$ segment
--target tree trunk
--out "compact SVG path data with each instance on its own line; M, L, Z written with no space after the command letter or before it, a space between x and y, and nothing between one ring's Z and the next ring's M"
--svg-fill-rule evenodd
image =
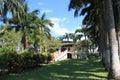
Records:
M120 34L118 30L116 34L117 34L117 35L118 47L118 53L120 56L120 36L119 38Z
M99 42L100 46L99 44L100 48L101 56L101 60L104 66L106 71L108 71L110 66L110 55L107 42L107 33L103 27L105 26L102 26L102 29L100 31L100 40L99 38L100 41Z
M106 10L105 12L104 5L105 7L103 0L99 3L101 3L100 6L100 10L101 8L99 18L100 30L99 43L99 50L101 54L101 62L102 62L104 66L106 71L109 71L110 63L110 55L108 45L109 45L107 41L108 41L108 31L107 30L109 29L107 29L105 17L106 17L105 14Z
M120 79L120 63L118 53L118 44L116 36L115 24L114 20L113 11L112 4L111 0L104 0L105 4L106 13L105 17L106 16L105 20L106 18L107 23L106 23L108 28L110 28L108 30L109 34L109 38L110 52L110 67L108 77L109 79L113 78L116 79Z
M27 49L28 44L26 38L25 32L24 31L21 42L23 45L23 50Z

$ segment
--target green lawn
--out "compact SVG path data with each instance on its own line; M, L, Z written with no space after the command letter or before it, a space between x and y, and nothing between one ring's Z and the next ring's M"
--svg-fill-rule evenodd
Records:
M104 69L101 64L99 60L94 59L90 59L88 60L68 60L57 62L51 63L43 67L35 69L28 71L18 74L11 74L3 76L0 76L0 80L106 80L107 73L104 70Z

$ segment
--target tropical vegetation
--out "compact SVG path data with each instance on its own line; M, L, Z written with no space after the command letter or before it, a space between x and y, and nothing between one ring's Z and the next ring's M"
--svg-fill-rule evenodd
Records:
M106 70L109 72L108 77L109 79L113 78L118 79L120 78L120 65L118 51L118 45L119 39L118 41L118 36L115 36L118 34L119 24L119 18L116 16L119 16L119 12L120 12L118 8L119 6L119 1L115 0L95 0L97 1L91 0L71 0L69 6L69 10L73 9L75 10L74 15L74 16L85 15L85 17L83 21L83 24L86 25L86 29L88 38L92 41L92 43L96 44L101 55L101 59L103 64L104 65Z
M54 27L54 26L53 22L49 19L46 18L46 13L41 14L40 11L38 10L34 10L30 13L29 8L26 0L1 0L0 3L0 22L1 20L2 24L0 27L0 74L8 73L8 72L12 73L21 72L27 69L33 68L36 67L43 65L41 64L49 63L54 57L52 53L61 47L61 42L65 40L65 39L68 41L72 40L74 43L74 52L83 52L83 51L87 52L89 56L94 55L96 54L89 54L91 53L95 53L95 48L99 54L98 53L97 58L101 58L100 59L105 69L108 73L108 79L120 79L120 62L119 58L120 50L120 42L119 38L120 32L120 11L119 7L120 3L119 0L70 0L69 6L69 10L73 9L74 11L74 15L75 17L80 16L84 16L83 23L82 21L83 26L82 26L73 33L66 33L58 39L52 36L50 28ZM80 64L77 63L76 66L78 65L82 66L84 64L81 64L81 63L88 64L84 66L86 66L92 64L90 60L81 62ZM76 63L74 61L70 60L72 64ZM10 13L11 14L9 19L7 15ZM82 48L86 46L86 49ZM64 61L67 63L70 61ZM72 67L72 65L66 64L68 65ZM42 16L38 16L40 13L41 15ZM88 67L85 68L88 69ZM95 66L98 67L100 66Z
M39 11L40 10L35 10L31 12L29 12L29 8L26 1L24 0L12 0L8 1L6 0L2 0L0 8L1 22L3 22L3 24L0 29L0 44L1 42L0 49L0 66L1 74L5 72L7 73L10 72L14 72L14 73L23 71L30 68L39 66L44 63L48 63L54 58L52 54L56 49L60 48L61 44L60 44L61 42L52 36L50 32L50 27L53 27L54 25L51 20L47 19L46 20L46 15L44 12L41 17L38 17ZM11 17L7 18L7 13L12 13ZM53 43L55 44L50 44Z

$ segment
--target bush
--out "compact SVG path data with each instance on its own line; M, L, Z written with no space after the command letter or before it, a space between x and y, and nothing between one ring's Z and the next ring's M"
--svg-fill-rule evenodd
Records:
M4 47L0 49L0 54L1 52L0 57L0 68L3 69L8 69L8 71L13 72L19 71L19 69L20 69L22 65L21 62L22 60L20 55L18 55L16 51L12 50L12 48L10 47Z
M51 61L54 57L55 56L47 52L44 52L42 53L41 54L43 62L43 63L47 63Z
M39 53L33 55L33 60L35 61L35 65L38 65L44 62L42 58L42 54L41 56Z
M10 59L10 56L6 55L8 54L3 54L3 52L0 56L0 69L8 69L8 66L7 65Z
M11 72L17 72L22 70L22 63L23 61L20 55L18 55L16 51L12 51L7 54L9 57L8 64L7 62L8 70Z
M47 52L42 52L41 54L43 63L48 63L48 59L49 53Z
M54 60L54 55L52 54L48 54L47 62L48 61L49 62L53 60Z
M35 62L33 59L33 54L29 52L26 51L22 53L21 54L23 61L23 65L22 65L24 69L34 66L34 62Z
M40 53L35 53L31 51L26 51L20 54L16 54L18 53L15 51L10 47L4 47L0 49L0 69L2 70L6 70L6 69L10 72L20 72L24 69L28 69L32 67L34 67L43 63L47 63L51 61L53 56L50 54L46 52Z

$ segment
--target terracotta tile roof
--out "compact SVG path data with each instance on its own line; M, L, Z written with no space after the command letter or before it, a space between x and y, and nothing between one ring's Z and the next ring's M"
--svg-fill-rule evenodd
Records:
M72 41L62 41L62 44L65 45L74 45L74 42Z

